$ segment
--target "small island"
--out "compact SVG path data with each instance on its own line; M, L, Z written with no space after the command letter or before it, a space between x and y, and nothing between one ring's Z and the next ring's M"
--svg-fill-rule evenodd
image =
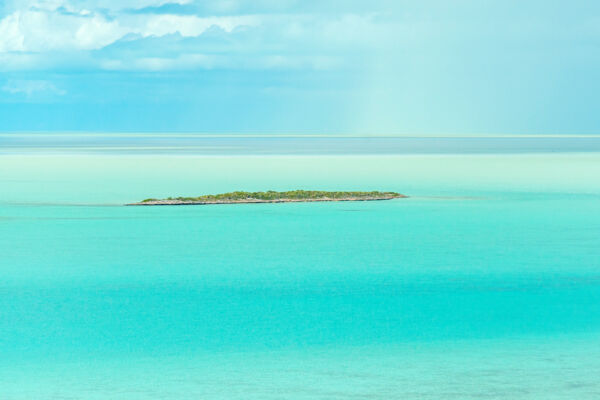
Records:
M406 198L407 196L394 192L388 192L372 191L368 192L354 191L323 191L296 190L279 192L277 191L253 192L237 191L227 193L194 197L181 197L161 199L148 198L137 203L127 204L133 206L176 205L197 205L220 204L263 203L315 202L350 201L367 201L386 200Z

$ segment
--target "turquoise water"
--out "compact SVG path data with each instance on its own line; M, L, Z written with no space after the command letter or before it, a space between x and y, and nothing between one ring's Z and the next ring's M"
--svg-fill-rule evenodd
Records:
M381 399L497 399L597 399L600 395L600 208L600 153L362 155L224 156L98 152L92 154L70 151L61 153L3 154L0 158L0 396L7 399ZM125 207L121 204L152 196L187 195L230 190L302 188L398 190L412 198L382 202L203 206L199 207Z

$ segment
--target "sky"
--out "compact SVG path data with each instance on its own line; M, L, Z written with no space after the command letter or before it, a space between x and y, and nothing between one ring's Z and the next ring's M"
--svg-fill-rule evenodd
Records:
M577 0L411 0L0 0L0 131L186 132L276 134L296 133L390 135L531 134L600 134L600 2Z

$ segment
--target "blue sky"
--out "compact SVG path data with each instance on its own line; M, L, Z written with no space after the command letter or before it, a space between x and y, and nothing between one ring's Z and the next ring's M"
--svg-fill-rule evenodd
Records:
M575 134L600 133L600 3L589 1L371 0L0 0L0 131L152 131L177 132L375 134Z

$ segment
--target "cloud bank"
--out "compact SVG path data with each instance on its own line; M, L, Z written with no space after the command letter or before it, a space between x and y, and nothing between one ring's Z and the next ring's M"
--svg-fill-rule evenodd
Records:
M16 70L66 68L73 66L104 70L169 70L213 68L308 68L323 69L350 62L349 56L355 53L357 46L367 49L375 46L382 29L375 13L334 15L325 13L282 13L264 12L266 6L275 2L257 1L264 6L244 8L241 1L204 2L202 7L191 0L168 1L89 1L46 0L18 2L8 6L0 20L0 69L7 71Z

